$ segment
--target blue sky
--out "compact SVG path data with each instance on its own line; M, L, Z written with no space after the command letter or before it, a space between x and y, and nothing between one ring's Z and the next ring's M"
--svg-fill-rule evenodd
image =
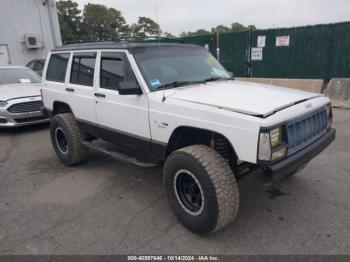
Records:
M81 10L87 2L103 4L109 7L114 7L122 12L128 23L136 22L138 16L146 16L155 19L155 6L157 6L158 17L158 21L163 31L167 31L176 35L184 31L193 31L200 28L209 29L220 24L229 25L233 22L239 22L246 25L253 24L259 28L271 28L297 26L313 24L338 22L345 21L350 21L350 0L213 0L107 0L74 0L79 3Z

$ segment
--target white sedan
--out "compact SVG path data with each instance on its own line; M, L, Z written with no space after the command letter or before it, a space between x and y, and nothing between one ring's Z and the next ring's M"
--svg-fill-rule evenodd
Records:
M41 110L42 104L41 91L40 93L41 79L34 71L25 67L17 66L6 66L4 67L0 67L0 127L11 127L48 122L48 118L42 114Z

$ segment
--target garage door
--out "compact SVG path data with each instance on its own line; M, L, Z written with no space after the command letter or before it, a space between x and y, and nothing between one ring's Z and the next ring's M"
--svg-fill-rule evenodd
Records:
M0 66L6 65L9 64L9 59L7 45L0 45Z

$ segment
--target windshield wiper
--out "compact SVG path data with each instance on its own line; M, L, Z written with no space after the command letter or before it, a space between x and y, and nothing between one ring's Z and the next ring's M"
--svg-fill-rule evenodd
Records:
M157 90L168 89L170 88L183 86L195 84L203 84L207 82L205 81L173 81L175 82L168 83L159 87L158 89L157 87Z
M213 77L203 80L205 82L211 82L225 80L233 80L233 78L227 77Z

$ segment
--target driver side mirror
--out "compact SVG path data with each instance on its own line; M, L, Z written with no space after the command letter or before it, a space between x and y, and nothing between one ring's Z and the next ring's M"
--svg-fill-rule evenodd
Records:
M118 90L120 95L140 95L143 93L140 87L136 81L126 81L128 82L123 82L119 83L119 88Z

